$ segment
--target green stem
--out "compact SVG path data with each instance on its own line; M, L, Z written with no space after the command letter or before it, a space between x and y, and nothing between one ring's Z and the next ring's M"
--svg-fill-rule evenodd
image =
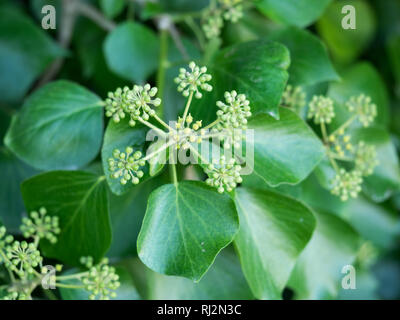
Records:
M82 272L74 274L62 276L56 276L57 280L65 281L66 280L74 279L78 279L87 275L88 275L88 271L84 271L86 272Z
M332 166L336 172L339 172L339 168L335 160L331 155L331 153L328 149L327 151L328 152L327 155L329 160Z
M183 122L182 120L183 126L185 126L185 121L191 104L193 97L194 93L195 92L191 91L186 105L185 108L183 116Z
M334 135L338 132L342 130L344 130L348 127L354 122L352 121L355 121L357 117L358 116L354 115L343 124L330 135Z
M177 142L173 141L165 144L159 149L151 153L142 159L140 159L145 161L150 159L159 153L163 151Z
M85 287L82 285L73 285L60 283L56 283L56 286L62 288L77 289L82 289Z
M155 113L154 117L157 121L167 129L170 131L173 131L173 128L172 128L166 123L156 114Z
M220 119L218 119L216 120L205 127L202 129L208 129L212 127L220 122Z
M165 77L166 69L168 65L168 30L164 29L160 29L160 44L159 67L156 82L157 84L159 95L162 99L164 90L165 84ZM163 104L161 104L157 110L158 113L162 118L163 114Z
M323 121L321 124L321 130L323 138L324 143L326 144L328 141L328 137L325 123Z
M174 164L170 164L171 172L171 177L174 184L176 187L178 184L177 173L176 169L176 165Z
M167 135L166 134L166 133L157 127L147 121L140 118L138 120L145 125L154 130L158 132L163 136Z

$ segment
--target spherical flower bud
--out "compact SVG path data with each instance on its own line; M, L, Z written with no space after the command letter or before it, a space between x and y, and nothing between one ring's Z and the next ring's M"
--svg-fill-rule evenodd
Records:
M301 87L294 87L291 85L287 85L287 86L283 94L281 102L281 106L283 106L291 109L297 113L299 113L301 109L305 106L306 102L306 94Z
M89 297L92 301L97 298L101 300L107 300L111 298L116 298L116 294L115 290L120 286L119 277L116 273L115 268L108 265L108 259L104 258L98 265L93 266L93 258L89 257L84 257L81 259L89 270L85 276L81 278L82 283L85 289L91 293Z
M347 201L351 197L356 198L361 190L361 185L363 181L362 176L360 171L355 170L348 172L344 169L340 169L340 171L336 175L333 181L333 187L331 193L340 197L342 201Z
M368 127L374 120L377 115L377 107L372 101L370 97L369 97L362 94L357 97L351 97L349 101L346 104L349 111L356 114L358 119L364 127Z
M219 12L215 12L214 14L210 14L206 19L206 23L202 25L203 30L207 38L210 39L216 38L220 36L222 27L223 27L223 20Z
M371 145L367 145L364 141L360 141L358 145L355 152L355 166L356 170L360 171L363 176L367 176L372 174L374 170L374 169L378 164L379 163L377 159L376 149L375 146Z
M8 268L18 274L21 278L33 273L35 268L39 266L42 261L42 258L39 251L33 243L29 243L29 244L25 241L20 242L15 240L13 243L6 247L6 255L11 264L6 266Z
M61 231L59 224L59 218L56 216L48 216L46 208L42 207L37 211L32 211L30 214L30 218L26 217L22 219L22 224L20 228L22 233L25 238L33 238L37 237L40 239L46 239L54 245L57 241L57 236Z
M155 116L155 111L150 107L153 106L158 107L161 103L161 98L154 98L159 90L155 87L152 88L149 84L142 86L135 85L132 90L127 87L117 89L115 93L109 93L108 98L105 102L106 106L106 116L113 118L114 122L118 122L125 117L127 113L130 117L129 124L132 128L136 124L136 120L141 119L148 120L150 116Z
M145 166L145 161L141 159L143 154L139 151L134 152L134 149L131 147L127 147L124 152L120 152L120 150L116 149L113 152L113 157L108 159L108 163L111 174L111 178L116 179L120 179L120 183L125 186L130 180L132 184L139 184L139 178L143 177L144 172L139 168Z
M199 90L200 89L210 92L212 90L212 86L206 83L212 79L211 75L206 73L208 68L204 67L198 67L193 61L189 65L189 72L185 68L181 68L179 75L175 80L178 85L178 91L182 92L183 96L188 97L190 93L194 93L194 96L199 99L203 96Z
M335 116L334 109L333 100L327 97L321 96L314 96L309 106L308 117L309 119L314 118L314 121L316 124L325 123L329 124Z
M206 168L205 171L209 178L206 181L207 184L213 187L217 188L218 192L222 194L225 190L230 193L238 184L242 182L242 179L240 175L241 166L237 164L235 159L233 157L229 160L226 159L225 156L221 156L219 160L215 161Z

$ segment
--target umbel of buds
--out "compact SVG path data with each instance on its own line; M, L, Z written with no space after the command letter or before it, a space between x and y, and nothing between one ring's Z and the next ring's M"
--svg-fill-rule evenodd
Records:
M309 119L314 118L314 121L316 124L325 123L329 124L335 116L333 102L330 98L322 96L314 96L312 100L309 105L308 117Z
M20 242L15 240L12 244L6 247L6 256L10 263L6 263L6 267L10 269L20 276L20 277L24 277L28 274L33 273L35 268L42 262L42 258L39 251L33 243L29 243L29 244L25 241Z
M374 119L377 115L377 105L373 104L371 98L362 94L357 97L351 97L349 101L346 104L349 111L355 114L364 127L368 127L372 123Z
M211 75L206 73L208 68L204 67L199 67L192 61L189 65L189 72L186 68L181 68L179 72L179 76L174 81L178 84L178 91L183 93L183 96L188 97L192 92L194 95L198 100L202 97L202 93L198 90L201 89L209 92L212 91L212 86L206 83L212 79Z
M93 265L93 257L81 257L81 263L85 265L89 270L87 274L81 280L83 284L85 289L91 293L89 297L90 300L94 300L97 298L101 300L108 300L111 298L116 298L117 295L115 291L120 286L119 277L116 273L115 268L108 265L108 258L103 258L101 262L97 265Z
M230 21L234 23L238 22L243 16L243 7L241 4L242 0L220 0L220 2L226 9L224 10L226 10L223 14L224 19L228 21Z
M230 92L225 92L225 97L226 103L219 101L216 103L220 110L217 111L217 118L219 122L216 127L217 130L222 130L221 138L225 140L224 147L229 148L232 144L236 147L240 147L240 142L244 137L242 134L242 130L246 130L247 126L248 118L252 115L250 109L250 103L244 94L238 94L235 90Z
M354 170L348 173L345 169L341 169L336 175L333 182L333 186L332 193L340 197L342 201L348 201L349 197L356 198L361 190L361 185L363 181L360 171Z
M205 171L209 178L206 181L207 184L216 188L219 193L223 193L225 190L229 192L233 190L237 185L237 184L242 182L242 179L240 175L241 166L237 164L234 158L231 158L228 162L225 156L221 156L219 160L215 160L212 164L209 164Z
M22 224L20 228L22 233L25 238L33 238L37 237L40 239L44 238L48 240L54 245L57 241L57 236L60 232L59 223L59 218L56 216L48 216L46 208L42 207L38 211L34 211L30 213L30 218L26 217L22 219Z
M120 183L124 186L129 180L134 184L139 184L139 179L143 177L144 172L139 168L145 166L145 160L142 160L142 153L139 151L134 152L133 147L127 147L124 153L117 149L113 150L113 158L108 158L108 163L112 178L116 179L120 178Z
M135 85L131 91L128 87L119 88L113 93L109 93L105 103L106 117L112 117L114 122L118 123L122 119L128 114L130 118L129 125L133 127L136 123L136 120L148 120L150 116L154 116L155 112L150 106L158 107L161 103L161 98L155 98L158 90L154 86L153 88L148 84L141 86Z
M217 116L220 121L220 124L225 128L236 128L247 129L247 118L251 117L250 106L250 102L246 98L245 94L238 94L235 90L230 92L225 92L225 97L226 103L219 101L217 102L217 106L221 109L217 111Z
M306 94L301 87L294 87L291 85L287 85L287 86L283 94L281 102L281 106L286 107L291 109L297 113L305 106L306 102Z
M210 39L218 37L224 24L224 20L229 21L235 23L240 20L243 16L243 8L242 4L243 0L218 0L214 6L211 5L209 9L205 11L204 18L205 21L202 26L205 34L208 39Z
M356 149L355 154L355 167L363 176L367 176L372 174L374 170L374 169L378 164L377 155L375 146L371 145L367 145L364 141L360 141Z

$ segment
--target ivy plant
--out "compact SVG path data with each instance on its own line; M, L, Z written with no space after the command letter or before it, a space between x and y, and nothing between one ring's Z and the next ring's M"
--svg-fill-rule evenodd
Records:
M365 51L365 61L356 61L373 36L377 21L371 18L371 4L366 0L357 5L368 18L361 28L368 31L353 49L354 34L336 43L340 2L354 1L314 0L279 1L271 0L133 1L121 0L77 1L47 1L57 9L57 20L64 22L54 30L44 30L40 26L42 1L31 0L29 5L0 0L0 42L0 128L0 168L3 178L0 187L0 299L320 299L345 298L342 268L352 266L363 279L375 278L372 267L398 250L399 220L394 211L399 209L400 171L395 141L400 141L390 106L396 91L388 84L386 71ZM359 290L360 297L370 297L376 288ZM396 49L391 33L388 42L391 59Z

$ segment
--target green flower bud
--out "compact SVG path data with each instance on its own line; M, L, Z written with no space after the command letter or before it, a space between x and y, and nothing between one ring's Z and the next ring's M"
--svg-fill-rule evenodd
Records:
M109 158L108 161L109 169L111 173L110 177L114 179L120 179L120 183L123 185L126 185L128 181L132 181L133 185L139 183L139 178L143 177L143 171L140 171L139 168L145 165L145 161L141 159L142 153L139 151L134 152L134 148L130 147L125 148L125 153L121 153L118 149L114 150L113 153L114 158Z
M236 160L232 158L228 162L225 156L221 156L219 160L215 161L214 160L214 164L208 166L205 170L205 172L209 177L206 181L207 184L211 186L216 187L219 193L224 193L225 189L229 192L238 185L237 184L242 182L242 178L240 176L241 166L236 164Z
M361 190L361 185L363 181L362 176L360 171L356 170L349 172L341 168L340 171L336 175L333 181L333 189L331 190L332 194L336 195L340 197L342 201L347 201L351 197L356 198Z
M189 72L185 68L181 68L179 75L175 80L178 85L178 91L183 93L185 97L189 96L190 92L195 93L195 97L199 99L203 96L199 90L200 89L210 92L212 90L212 86L206 83L212 79L211 75L207 74L206 75L207 69L206 67L199 68L193 61L189 65Z
M111 298L116 298L116 294L115 290L120 286L119 277L116 273L115 268L108 265L108 259L104 258L98 265L93 266L93 259L90 257L84 257L80 259L83 260L84 264L89 268L88 274L80 279L81 281L87 291L91 293L89 297L91 300L95 300L97 298L101 300L107 300ZM84 263L88 261L91 263Z
M372 145L367 145L364 141L360 141L358 145L355 152L355 164L356 170L360 171L363 176L367 176L372 174L374 170L374 169L378 164L379 163L377 159L376 148Z
M329 124L335 116L334 109L333 100L327 97L321 96L314 96L309 106L308 117L309 119L314 118L314 121L316 124L325 123Z
M362 94L357 97L351 97L349 101L346 104L349 111L356 114L358 119L364 127L368 127L374 120L377 115L377 106L372 102L371 98Z

